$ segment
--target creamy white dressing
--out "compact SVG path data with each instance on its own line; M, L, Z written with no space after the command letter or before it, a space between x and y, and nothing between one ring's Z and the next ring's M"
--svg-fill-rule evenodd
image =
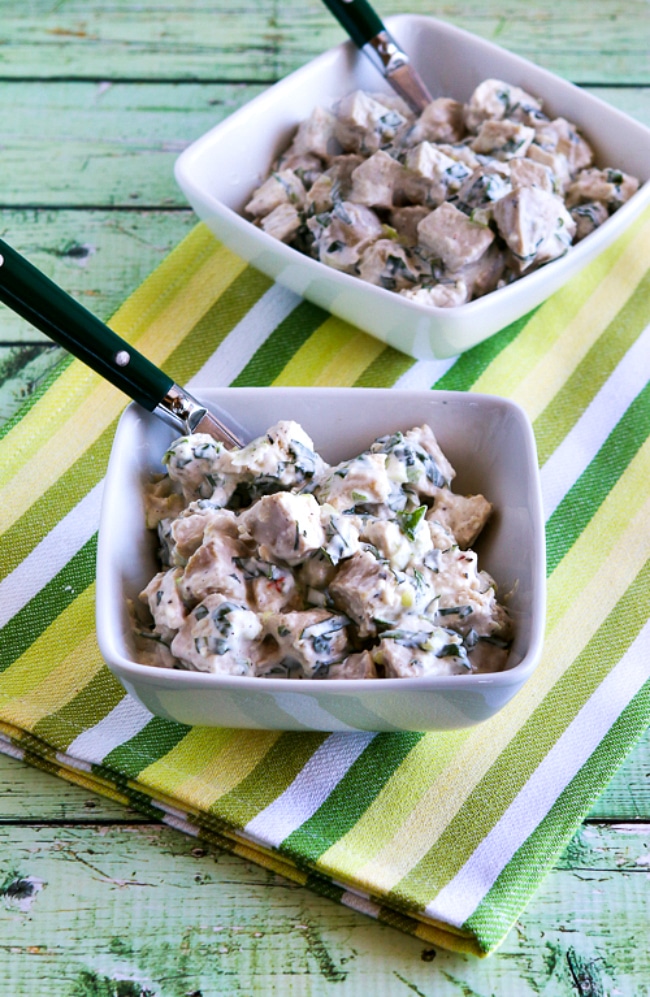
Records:
M244 211L255 224L271 235L327 265L430 307L454 307L482 296L559 257L614 213L639 188L637 179L612 168L598 169L593 166L593 151L572 123L561 117L551 119L544 113L541 101L519 88L490 78L480 83L466 104L444 97L436 98L417 117L398 96L357 91L339 100L331 109L319 107L298 128L291 144L280 156L266 181L254 192Z
M135 625L140 660L145 663L222 674L310 679L403 677L495 671L504 666L513 627L490 576L480 570L471 545L491 514L491 505L482 495L456 496L451 487L455 472L428 425L376 439L365 452L331 467L315 452L311 439L296 422L282 421L242 449L228 450L209 436L198 434L176 440L163 457L168 471L146 488L147 524L159 531L161 568L139 596L149 615Z

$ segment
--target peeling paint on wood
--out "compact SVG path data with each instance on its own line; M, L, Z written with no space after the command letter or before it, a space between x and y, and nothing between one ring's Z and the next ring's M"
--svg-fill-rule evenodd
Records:
M193 840L14 760L0 757L0 977L10 997L57 994L63 997L332 997L632 997L650 997L650 952L647 944L650 871L650 737L646 736L624 765L500 949L486 962L438 950L229 855L211 851ZM104 320L196 223L173 179L172 164L182 147L277 79L344 37L320 0L266 0L241 6L225 0L202 0L184 5L175 0L3 0L0 48L0 229L2 236ZM650 125L647 42L650 11L645 0L593 0L586 18L584 0L506 0L505 4L466 0L436 7L436 15L510 48L580 83ZM0 424L33 389L60 353L4 307L0 311ZM380 14L433 11L429 0L376 0Z
M3 74L10 76L42 78L103 75L157 80L163 73L166 79L277 79L343 38L342 29L318 0L266 0L241 7L229 0L180 5L174 0L148 0L142 3L71 0L59 4L42 0L28 4L3 0ZM642 0L620 3L592 2L585 18L583 0L536 0L531 4L466 1L435 6L436 15L526 56L534 55L543 65L570 78L618 82L622 65L641 82L645 82L645 67L648 9ZM400 9L431 15L434 11L429 0L410 0L408 4L377 0L375 7L384 18Z
M498 953L484 961L440 951L225 853L214 852L165 826L107 823L100 828L74 823L0 826L0 883L43 882L27 914L0 898L0 971L10 967L13 997L45 993L73 994L82 983L107 988L111 980L135 983L159 997L180 997L199 990L206 997L292 994L395 997L419 994L425 997L565 997L585 993L600 997L649 997L650 951L638 941L647 934L647 879L619 866L615 843L620 832L598 827L605 849L599 878L593 878L587 852L584 865L560 866L550 874ZM635 838L629 831L628 859L645 855L646 836ZM33 990L45 970L47 974L40 990Z

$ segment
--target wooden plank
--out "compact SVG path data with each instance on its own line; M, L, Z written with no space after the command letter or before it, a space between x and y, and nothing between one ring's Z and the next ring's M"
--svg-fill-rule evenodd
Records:
M647 937L648 829L588 829L586 846L549 875L498 953L486 961L443 952L283 880L255 866L222 853L207 853L197 842L169 829L155 826L43 826L0 828L0 973L12 997L46 993L89 995L159 995L308 994L312 995L409 994L435 997L572 994L648 996L650 975L650 953L641 940Z
M64 823L98 821L127 823L140 819L140 815L126 806L70 783L59 777L42 771L0 753L0 825L20 823L55 822Z
M189 209L172 211L59 211L7 210L0 212L0 224L4 237L40 269L102 319L107 319L171 250L196 225L196 218ZM3 305L0 309L0 425L10 417L39 385L65 353Z
M3 137L0 158L0 207L46 206L103 207L185 207L187 202L174 180L173 165L178 155L188 144L260 91L260 87L228 85L60 83L28 83L0 82L0 133Z
M105 321L197 223L196 215L188 208L183 210L17 210L7 209L0 211L0 228L4 239L74 297ZM0 318L0 343L39 343L47 341L45 337L3 306Z
M183 148L263 89L258 86L230 86L210 84L112 84L56 82L46 84L35 82L0 82L0 132L3 141L0 156L0 207L120 207L124 208L163 207L184 207L187 203L173 176L174 161ZM650 125L650 89L606 89L600 92L610 102Z
M614 819L623 821L650 819L650 729L637 744L605 790L594 804L590 813L590 819L600 820L605 819Z
M235 79L271 81L283 76L345 37L341 29L319 0L285 0L281 5L269 0L245 7L226 0L180 5L173 0L146 0L142 3L75 0L65 2L4 0L1 31L0 74L9 77L90 77L96 79ZM643 83L648 81L647 45L649 10L644 0L591 0L588 18L584 12L584 0L538 0L532 5L513 0L462 0L458 3L437 5L435 15L536 61L575 81ZM376 7L383 16L402 11L431 15L433 8L428 0L377 0Z

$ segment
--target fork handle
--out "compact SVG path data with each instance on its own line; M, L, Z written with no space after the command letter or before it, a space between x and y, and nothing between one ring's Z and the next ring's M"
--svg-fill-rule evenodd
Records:
M153 411L168 394L174 384L173 380L120 337L0 238L0 298L6 305L148 410Z
M386 29L381 19L366 0L322 0L356 45L361 48Z

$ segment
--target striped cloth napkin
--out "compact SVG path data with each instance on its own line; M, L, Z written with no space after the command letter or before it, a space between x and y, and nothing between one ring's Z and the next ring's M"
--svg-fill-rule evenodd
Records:
M519 400L533 420L542 471L548 547L548 623L543 661L528 685L495 719L470 730L424 734L311 734L190 728L151 716L126 694L101 661L94 634L94 564L102 480L116 423L125 399L76 361L66 360L0 436L0 749L255 861L354 908L440 946L486 955L498 945L650 718L650 630L648 626L650 526L650 394L650 218L648 213L577 279L526 317L455 360L415 362L272 283L197 227L117 313L111 326L181 383L251 385L353 385L476 390Z

